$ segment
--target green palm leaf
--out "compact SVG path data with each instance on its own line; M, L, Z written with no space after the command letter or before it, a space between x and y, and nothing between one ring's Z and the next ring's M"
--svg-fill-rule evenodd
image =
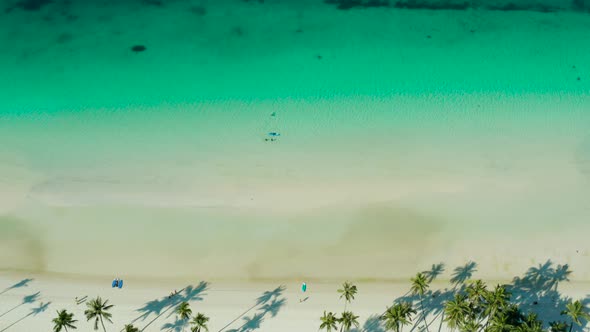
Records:
M139 328L136 327L130 324L129 325L125 325L124 330L124 332L140 332Z
M193 332L197 332L208 331L207 322L209 321L209 317L208 317L201 313L197 313L195 317L191 320L190 324L192 325L191 331Z
M100 297L95 298L86 303L88 308L84 313L88 321L94 319L94 330L98 330L99 321L102 326L104 332L106 332L106 329L104 325L104 319L111 323L112 323L111 316L112 318L112 314L108 312L113 306L108 304L108 300L103 301Z
M324 329L328 332L330 332L337 329L337 324L338 320L336 316L331 312L326 313L326 311L325 310L323 315L320 319L321 321L320 330Z
M341 331L348 332L353 326L358 328L359 326L358 320L359 316L354 315L353 313L349 311L344 311L346 312L343 312L339 320L339 321L341 325Z
M351 302L354 298L354 297L357 292L357 286L347 281L343 284L343 288L338 290L338 293L341 293L340 298L344 297L345 301L345 310L346 308L346 304Z
M69 313L65 310L60 310L62 311L57 311L58 316L52 320L53 324L54 324L53 331L55 332L59 332L63 329L67 332L69 327L71 329L76 329L77 327L73 324L77 322L78 321L73 319L74 314L73 313Z
M412 319L412 315L416 313L416 310L413 309L411 303L398 303L388 308L384 315L380 317L385 323L385 328L387 331L392 330L398 332L406 325L410 324Z

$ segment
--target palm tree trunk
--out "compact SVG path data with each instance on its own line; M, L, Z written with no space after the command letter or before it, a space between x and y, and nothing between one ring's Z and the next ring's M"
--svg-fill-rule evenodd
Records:
M422 314L423 319L426 329L427 332L429 332L428 325L428 324L426 320L426 315L424 310L422 296L420 298L420 302Z
M100 321L103 328L103 331L106 332L106 329L104 325L102 317L100 315Z
M360 331L362 332L366 332L370 331L371 327L372 329L373 327L371 324L370 326L366 326ZM406 297L411 291L407 291L406 293L402 295L402 297ZM387 310L386 311L382 313L379 317L380 318L384 316L386 314Z
M439 327L438 332L441 332L442 327L444 320L444 318L445 314L444 309L443 310L440 323Z
M245 315L250 311L259 305L257 302L256 304L255 304L249 308L244 312L229 323L218 331L218 332L222 332L224 330L240 318Z
M570 326L569 332L573 332L572 331L574 323L572 322Z

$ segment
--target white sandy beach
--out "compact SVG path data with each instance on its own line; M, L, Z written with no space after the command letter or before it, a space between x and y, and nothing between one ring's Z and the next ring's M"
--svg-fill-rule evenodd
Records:
M165 301L172 290L180 290L184 300L189 301L194 313L201 312L210 317L209 331L226 330L249 331L254 330L262 332L279 331L291 332L302 331L316 331L320 323L319 318L324 310L338 312L343 309L344 304L336 291L341 285L333 283L309 283L307 292L303 295L298 282L280 283L276 282L240 283L219 282L205 283L176 280L143 282L132 279L126 280L123 289L111 289L109 279L78 279L62 276L30 276L32 280L23 287L5 289L22 281L20 273L0 276L0 287L4 290L0 295L0 331L47 331L57 310L66 309L76 315L78 331L92 331L91 324L84 320L83 313L86 308L84 304L76 305L75 298L87 295L91 298L100 295L116 306L112 309L113 324L107 324L108 331L119 331L123 325L131 323L148 331L180 331L181 325L169 325L177 323L173 304L158 305L157 301ZM387 283L362 283L358 284L359 292L349 308L359 316L360 330L371 332L381 332L385 331L375 322L375 317L383 313L384 309L409 291L409 282ZM574 282L561 284L558 289L562 298L584 299L588 297L588 283ZM526 307L544 317L556 317L555 301L540 301L538 305ZM285 287L284 291L280 291L267 302L256 305L257 301L268 292L276 291L281 285ZM432 291L443 290L450 287L446 280L432 284ZM250 329L241 329L249 320L256 317L262 318L256 324L249 323ZM438 329L437 315L431 314L428 320L436 322L434 326ZM189 295L181 289L192 285L193 292ZM22 304L25 298L32 295L34 302ZM444 273L443 279L450 277L451 271ZM480 273L475 272L473 278L481 277ZM444 325L441 331L449 331ZM306 302L299 301L307 297ZM157 318L159 312L164 314Z
M138 311L150 301L165 298L174 289L180 290L189 284L181 281L169 282L137 283L133 279L127 280L124 289L111 289L109 282L76 280L67 278L53 278L43 277L34 280L26 287L14 289L3 293L0 309L1 313L21 303L24 296L40 292L39 301L22 306L0 318L0 330L4 331L7 326L24 316L42 303L50 303L45 312L29 317L10 327L7 331L40 331L47 330L57 309L66 309L73 312L80 321L78 331L91 331L91 324L82 319L85 305L76 306L74 298L85 295L94 296L99 294L117 306L113 310L113 325L107 328L116 332L124 325L143 315L145 311ZM299 299L304 298L301 293L299 284L290 283L282 294L275 301L285 304L277 306L275 318L269 313L265 315L257 331L317 331L319 317L325 308L341 309L344 304L338 302L337 285L321 284L311 284L307 294L309 300L299 304ZM217 331L239 316L255 304L257 299L267 291L272 291L281 285L276 283L212 283L190 303L194 311L206 313L211 319L209 327L210 331ZM358 296L358 302L353 306L363 318L375 314L393 300L392 296L403 292L399 285L387 285L388 292L383 292L383 285L373 285L361 286L364 292ZM172 309L170 317L167 313L148 327L145 331L160 331L166 323L174 323L175 317ZM158 315L153 313L136 321L136 326L143 327ZM1 286L14 284L21 280L13 276L2 276ZM262 312L263 304L251 310L244 318L251 317ZM228 326L226 330L237 329L246 321L240 318L235 323ZM194 285L198 287L198 280Z

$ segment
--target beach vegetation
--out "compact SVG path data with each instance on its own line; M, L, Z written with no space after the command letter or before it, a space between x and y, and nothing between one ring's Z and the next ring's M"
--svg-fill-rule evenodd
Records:
M192 309L190 307L189 303L185 301L185 302L180 303L177 308L176 311L177 314L181 320L187 320L191 317L192 313Z
M571 332L573 330L574 324L579 325L577 326L582 326L582 320L589 320L590 317L581 301L577 300L578 301L567 303L566 308L562 313L568 316L571 320L570 328L569 331Z
M426 321L426 316L424 311L423 300L424 295L429 287L429 283L428 279L424 273L421 272L416 274L416 276L411 279L412 284L411 289L412 294L419 295L420 301L420 305L422 314L422 318L424 322L425 326L427 332L429 332L428 325Z
M346 310L346 305L351 303L358 290L357 291L357 286L347 281L343 284L341 289L338 289L338 293L340 293L340 299L344 298L345 302L345 312Z
M183 301L185 302L180 303L176 309L176 313L178 316L179 320L185 323L190 319L192 314L192 310L190 307L189 303L187 301ZM184 324L183 326L183 331L184 329Z
M336 331L337 329L338 318L332 312L328 312L328 314L325 310L323 315L320 319L321 321L320 330L326 330L327 332Z
M209 320L209 317L201 313L197 313L190 322L191 326L191 332L199 332L208 331L208 329L207 324Z
M58 332L62 331L62 328L66 332L68 332L68 328L71 329L75 329L77 328L74 324L78 321L74 319L73 320L74 314L70 313L65 310L60 310L62 311L57 311L57 317L52 320L52 321L54 325L53 330L54 332Z
M347 332L351 330L354 327L358 328L359 324L358 320L359 316L356 316L353 312L349 311L345 311L340 315L342 316L338 319L340 324L340 332Z
M126 325L125 324L124 331L125 332L140 332L140 329L130 324Z
M104 300L100 297L95 298L86 303L88 308L84 313L87 319L87 321L94 320L94 330L99 330L99 322L102 327L104 332L107 332L104 324L104 319L111 323L112 314L108 311L115 306L111 304L108 304L108 300Z
M575 301L558 293L558 286L561 282L568 281L572 273L567 264L553 267L551 261L530 268L522 277L515 277L509 284L497 284L492 287L481 279L471 279L477 266L474 262L470 262L453 270L450 280L451 287L437 290L431 290L431 282L444 271L444 265L433 266L432 271L417 273L411 280L409 291L399 298L379 316L367 319L361 331L386 331L401 332L407 326L411 326L411 331L431 331L437 322L439 332L446 326L448 331L459 332L576 332L585 331L590 315L587 308L588 298ZM324 311L319 329L331 332L337 327L343 332L358 326L354 323L358 317L345 309L341 317L335 318L333 313ZM345 282L342 288L337 291L349 304L357 290L351 282Z
M554 321L549 324L550 328L549 332L567 332L569 324L567 322L561 321Z
M381 320L384 321L384 326L387 332L388 331L400 332L404 326L409 325L412 320L412 315L416 313L416 311L409 302L395 304L387 309L387 310L383 316L381 316Z

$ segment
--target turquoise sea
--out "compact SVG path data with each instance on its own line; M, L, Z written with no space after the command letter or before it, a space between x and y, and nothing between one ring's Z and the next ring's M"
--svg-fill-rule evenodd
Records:
M215 279L332 279L351 278L387 280L406 277L439 261L453 265L475 260L483 277L508 278L546 259L571 265L577 279L590 280L588 236L590 212L590 5L586 0L562 1L308 0L122 0L1 0L0 5L0 269L85 275L124 275L147 278L197 276Z

